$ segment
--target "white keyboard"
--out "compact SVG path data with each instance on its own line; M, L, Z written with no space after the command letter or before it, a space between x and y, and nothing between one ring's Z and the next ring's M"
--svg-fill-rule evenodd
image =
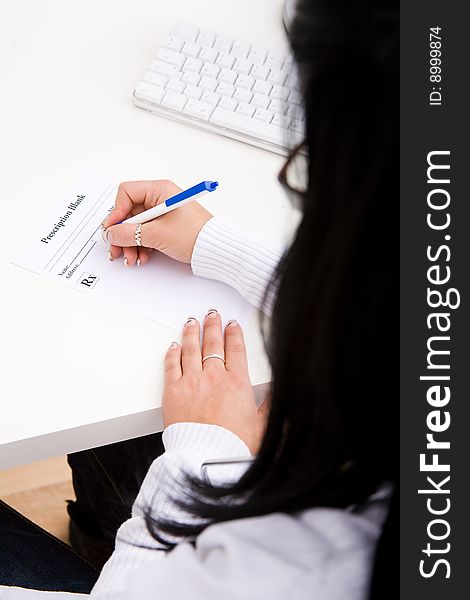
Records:
M301 142L304 136L304 117L292 58L183 22L177 22L171 31L142 80L138 84L133 95L135 104L154 113L269 150L286 155L290 148Z

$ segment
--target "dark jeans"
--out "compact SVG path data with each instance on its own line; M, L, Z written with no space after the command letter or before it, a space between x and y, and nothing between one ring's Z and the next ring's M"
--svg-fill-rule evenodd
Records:
M76 554L71 548L25 518L0 500L0 584L43 590L89 593L99 575L99 571Z
M117 529L130 515L132 505L152 461L164 451L160 433L68 455L68 462L71 467L77 500L68 502L71 548L29 521L0 501L0 584L45 590L89 593L99 575L100 569L112 553Z
M70 541L73 549L100 570L114 550L114 544L117 530L121 524L131 516L131 508L149 468L155 458L164 452L161 433L150 435L68 455L68 462L72 470L74 488L77 500L68 504L68 512L70 516Z

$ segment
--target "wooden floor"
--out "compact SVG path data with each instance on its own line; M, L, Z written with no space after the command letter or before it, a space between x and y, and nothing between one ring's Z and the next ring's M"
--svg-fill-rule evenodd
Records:
M66 500L74 498L70 469L67 464L65 455L63 456L0 472L0 498L19 512L60 539L68 543L68 516L66 510Z

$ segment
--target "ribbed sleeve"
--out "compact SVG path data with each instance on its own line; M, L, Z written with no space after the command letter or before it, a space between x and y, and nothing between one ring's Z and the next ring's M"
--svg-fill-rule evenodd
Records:
M199 234L194 247L191 262L193 273L200 276L221 281L235 288L245 299L258 308L262 308L270 315L276 291L270 288L264 307L263 302L267 286L284 252L284 248L255 234L228 224L216 217L212 217L204 226Z
M104 567L91 595L101 600L118 598L118 591L123 589L129 576L144 565L164 557L166 549L149 534L145 519L146 511L154 518L173 520L182 523L194 522L194 518L179 508L172 500L177 497L181 498L184 489L181 485L184 473L201 477L201 465L208 460L236 459L249 460L252 456L248 448L240 438L227 429L214 425L194 423L176 423L166 428L163 434L165 453L153 462L145 478L132 510L132 517L121 526L117 534L115 551ZM217 474L220 483L222 477L228 483L234 481L241 476L247 465L245 463L225 465Z

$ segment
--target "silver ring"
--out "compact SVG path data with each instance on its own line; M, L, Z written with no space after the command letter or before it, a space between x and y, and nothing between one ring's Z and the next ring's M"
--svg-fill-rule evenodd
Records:
M134 235L136 246L142 246L141 233L142 224L139 223L136 227Z
M202 358L202 364L207 360L213 358L215 358L221 360L225 365L225 359L222 355L218 354L210 354Z

